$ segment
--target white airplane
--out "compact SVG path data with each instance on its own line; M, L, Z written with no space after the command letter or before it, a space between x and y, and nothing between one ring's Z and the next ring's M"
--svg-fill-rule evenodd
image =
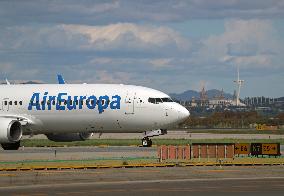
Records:
M21 85L0 85L0 112L0 142L4 150L17 150L20 146L20 142L22 135L30 135L45 134L50 140L57 141L79 141L88 139L95 133L128 133L139 132L143 133L142 146L151 146L152 144L150 137L166 134L168 129L175 126L189 117L190 113L187 109L175 102L166 94L156 90L139 86L116 84L25 84Z

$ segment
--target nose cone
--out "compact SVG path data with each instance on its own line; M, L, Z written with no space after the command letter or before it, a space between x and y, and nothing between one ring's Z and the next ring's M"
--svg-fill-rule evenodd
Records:
M190 115L190 113L185 107L181 106L180 105L179 112L179 117L180 121L183 121L187 119Z

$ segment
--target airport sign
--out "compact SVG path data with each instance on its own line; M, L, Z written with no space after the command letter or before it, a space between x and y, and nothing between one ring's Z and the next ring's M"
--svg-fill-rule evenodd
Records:
M250 152L250 144L246 143L236 143L234 149L235 154L249 154Z
M262 144L262 154L265 155L279 155L280 153L280 145L277 143L265 143L267 144Z
M251 146L251 155L270 155L279 156L281 154L280 151L280 143L252 143Z

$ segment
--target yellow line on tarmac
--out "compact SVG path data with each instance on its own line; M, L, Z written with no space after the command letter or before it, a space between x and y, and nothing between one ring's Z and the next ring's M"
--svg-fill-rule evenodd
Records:
M60 171L38 171L39 174L44 175L58 175L60 172L61 174L64 173L62 174L67 173L65 174L71 173L75 173L75 172L74 170L70 171L62 171L58 170ZM93 175L102 174L105 172L89 172L87 173L78 173L80 174L89 175Z
M14 174L0 174L0 176L4 176L13 177L17 176Z
M145 170L129 170L128 173L145 173ZM159 173L161 172L157 170L150 170L150 172Z
M197 172L217 172L215 173L222 172L240 172L240 170L202 170Z
M95 190L90 191L93 192L102 193L113 192L125 192L129 190L123 189L97 189Z

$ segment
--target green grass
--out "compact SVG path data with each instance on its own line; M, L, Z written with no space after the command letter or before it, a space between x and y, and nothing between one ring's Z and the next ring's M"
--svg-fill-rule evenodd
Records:
M205 133L222 134L271 134L282 135L284 134L284 130L273 130L275 131L267 130L263 130L245 129L211 129L183 129L189 133Z
M50 146L54 147L75 146L99 146L103 145L114 146L122 146L137 145L137 146L141 144L141 140L139 139L95 139L83 141L69 142L55 142L45 139L25 139L21 141L21 145L27 147L43 147ZM185 145L195 143L279 143L283 145L284 145L284 139L256 139L258 140L252 139L190 139L192 140L184 139L152 139L154 145Z

